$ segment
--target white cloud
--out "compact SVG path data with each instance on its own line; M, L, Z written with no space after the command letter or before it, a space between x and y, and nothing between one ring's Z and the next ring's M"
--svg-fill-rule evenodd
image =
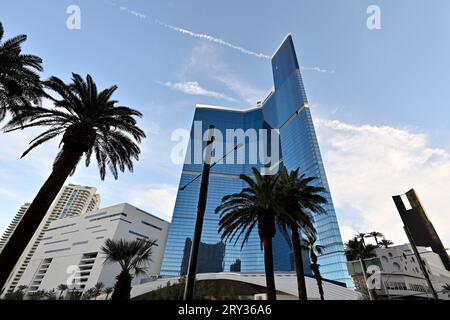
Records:
M321 68L317 66L312 67L300 66L301 70L314 71L320 73L329 73L334 74L335 72L334 70L330 70Z
M2 196L16 199L20 200L24 200L22 196L21 196L16 192L10 190L6 188L0 186L0 196Z
M235 102L236 100L222 93L214 91L209 90L202 87L200 85L197 81L188 81L184 82L178 82L174 83L170 82L157 82L173 90L181 92L192 95L196 95L212 97L225 100L232 102Z
M154 185L149 188L137 191L131 192L131 203L165 220L170 221L172 216L176 197L177 193L177 187L164 184L159 185Z
M426 134L413 132L407 129L394 128L389 126L355 125L334 120L315 119L323 157L344 240L348 240L355 232L369 232L375 230L384 233L386 237L400 243L406 242L400 217L392 200L392 196L404 193L412 188L416 189L433 223L445 245L450 245L450 218L448 214L448 196L450 192L450 153L446 150L432 147Z
M253 86L235 73L226 65L221 62L217 56L217 53L214 47L209 44L204 44L194 47L189 58L177 76L183 80L193 73L197 73L198 72L207 74L210 78L223 84L237 96L244 100L249 104L254 104L258 101L265 98L266 92Z
M212 78L220 82L221 82L231 90L241 97L248 103L252 105L259 101L264 100L268 93L268 91L264 91L256 88L251 85L235 74L224 68L220 66L216 66L218 72L210 74Z

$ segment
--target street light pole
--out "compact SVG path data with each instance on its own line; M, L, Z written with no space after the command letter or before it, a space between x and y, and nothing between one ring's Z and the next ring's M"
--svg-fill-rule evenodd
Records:
M209 128L208 139L205 150L205 157L203 165L202 177L199 194L195 227L193 236L191 249L184 296L184 301L192 301L195 281L198 256L203 224L205 209L206 209L207 195L211 162L212 145L214 140L213 130L214 132L214 126L210 124Z
M432 293L434 300L438 300L439 299L437 294L432 284L428 273L421 258L417 248L413 239L407 226L404 226L404 229L410 244L413 250L414 255L415 255L421 269Z

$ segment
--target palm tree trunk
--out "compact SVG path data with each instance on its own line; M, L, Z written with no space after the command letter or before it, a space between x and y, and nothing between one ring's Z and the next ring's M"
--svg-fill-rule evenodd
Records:
M41 188L28 209L23 216L0 255L0 289L4 286L9 276L29 242L33 236L54 200L64 184L67 178L76 166L82 155L82 152L72 150L64 146L63 150L49 177Z
M264 254L265 270L266 282L267 296L268 300L276 300L276 290L274 276L273 258L272 245L272 238L266 236L263 240Z
M316 263L315 270L315 276L321 300L325 300L324 297L323 285L322 278L320 272L319 267Z
M131 285L132 277L127 270L122 270L120 274L117 276L117 280L115 284L113 293L111 297L111 300L130 300L131 294Z
M318 284L319 291L320 297L322 301L326 299L324 299L324 294L322 280L321 276L319 275L317 280Z
M301 246L298 228L296 226L291 228L292 234L293 253L295 262L295 266L297 278L298 296L299 300L305 301L307 300L307 296L305 278L304 273L303 260Z

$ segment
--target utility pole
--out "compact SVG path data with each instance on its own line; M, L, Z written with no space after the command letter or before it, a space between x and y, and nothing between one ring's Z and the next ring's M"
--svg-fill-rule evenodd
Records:
M422 258L421 258L417 248L413 239L407 226L403 227L408 238L410 244L413 250L415 256L423 273L425 278L432 293L434 300L439 300L438 296L432 284L428 273L423 262Z
M186 282L184 294L184 301L192 301L196 275L196 271L199 249L202 231L204 216L206 207L209 179L211 164L212 145L214 140L214 126L210 124L208 131L208 139L205 150L205 155L198 201L197 212L195 227L193 236Z

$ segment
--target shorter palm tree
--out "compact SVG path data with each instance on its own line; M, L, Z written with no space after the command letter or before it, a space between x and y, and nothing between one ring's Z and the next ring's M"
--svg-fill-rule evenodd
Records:
M364 242L359 238L355 236L354 238L345 243L345 253L349 261L352 261L360 259L367 259L375 256L375 252L376 246L370 244L364 245Z
M18 291L24 291L29 287L26 285L19 285L17 288Z
M108 299L110 295L113 291L114 289L112 287L108 287L103 290L104 294L106 294L105 300L109 300Z
M53 289L51 290L46 292L45 297L46 300L57 300L56 292L55 289Z
M365 239L367 235L367 233L358 232L354 237L354 238L359 239L360 242L361 240L362 245L365 246Z
M384 237L385 236L381 233L376 231L374 231L369 233L365 236L366 238L370 237L374 238L375 241L377 246L379 246L379 243L378 238Z
M363 239L357 236L345 243L345 253L348 261L352 261L357 260L361 263L363 276L365 281L367 280L367 268L365 260L366 259L376 256L375 252L376 246L369 244L365 245ZM373 290L371 291L374 297L376 292Z
M83 293L81 299L84 300L90 300L95 297L95 288L93 287L94 288L90 288Z
M385 239L382 239L379 243L380 246L386 248L387 248L392 245L394 244L393 241Z
M102 291L105 286L102 282L97 282L94 286L94 296L95 300L96 300L98 296L102 293Z
M133 277L145 273L151 260L153 246L155 246L157 241L155 240L134 240L130 241L122 239L116 241L109 239L107 239L101 249L101 252L106 255L104 263L117 263L121 266L121 271L117 278L111 300L130 300L131 284Z
M315 235L313 234L309 234L307 239L304 240L309 250L311 262L311 268L316 280L321 300L324 300L324 293L323 288L322 277L320 271L320 264L318 264L318 255L319 255L323 254L325 247L325 246L315 244L317 239Z
M59 285L58 285L57 289L60 291L59 300L63 299L63 295L64 293L68 288L69 287L65 284L61 284Z

